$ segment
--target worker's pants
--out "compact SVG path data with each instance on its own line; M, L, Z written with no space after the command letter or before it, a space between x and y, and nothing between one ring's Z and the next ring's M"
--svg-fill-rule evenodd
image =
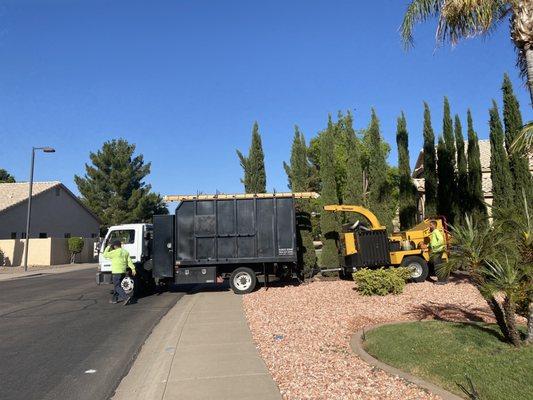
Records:
M127 297L127 295L121 285L121 282L125 275L126 274L117 274L113 273L112 276L112 280L114 287L113 300L120 301L124 301Z
M438 271L439 266L443 263L442 257L443 253L439 252L440 253L433 253L431 256L431 261L432 261L435 272L436 274ZM449 277L444 277L442 278L437 274L438 281L443 282L447 282L448 278Z

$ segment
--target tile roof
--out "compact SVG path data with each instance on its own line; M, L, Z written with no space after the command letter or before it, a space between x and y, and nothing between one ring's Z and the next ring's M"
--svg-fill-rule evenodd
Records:
M3 211L24 202L28 200L29 182L19 182L17 183L0 183L0 211ZM50 189L61 185L61 183L57 181L51 182L33 182L32 198L33 197Z

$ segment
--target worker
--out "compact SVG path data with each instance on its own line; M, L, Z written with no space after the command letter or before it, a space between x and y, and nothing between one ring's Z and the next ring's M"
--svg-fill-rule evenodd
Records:
M437 228L437 224L436 220L431 220L429 228L430 232L430 241L429 245L430 255L430 259L436 272L439 265L443 263L442 257L445 250L444 236L441 231ZM447 277L443 278L439 277L437 273L438 279L436 284L442 285L447 283Z
M112 281L114 286L113 296L109 303L115 304L124 301L124 305L130 304L131 296L127 295L121 285L121 281L125 276L128 268L130 268L134 277L136 274L136 270L134 265L127 250L123 248L120 240L114 240L105 250L103 254L104 258L111 260Z

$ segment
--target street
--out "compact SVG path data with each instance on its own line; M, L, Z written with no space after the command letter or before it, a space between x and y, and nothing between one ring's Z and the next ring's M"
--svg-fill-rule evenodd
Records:
M125 306L121 304L109 304L111 285L95 285L96 268L66 273L26 278L0 282L0 399L12 400L49 399L109 399L122 378L128 371L136 355L154 327L183 294L167 292L142 298L135 304Z

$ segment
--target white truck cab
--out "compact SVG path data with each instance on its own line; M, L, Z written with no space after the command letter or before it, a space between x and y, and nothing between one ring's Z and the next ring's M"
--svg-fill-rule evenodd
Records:
M153 224L139 223L137 224L127 224L112 226L108 230L105 237L100 243L98 247L98 260L99 264L96 279L97 283L111 283L111 261L104 258L103 253L106 247L116 240L120 240L123 248L129 252L132 262L137 266L150 262L151 254L151 237L153 229Z

